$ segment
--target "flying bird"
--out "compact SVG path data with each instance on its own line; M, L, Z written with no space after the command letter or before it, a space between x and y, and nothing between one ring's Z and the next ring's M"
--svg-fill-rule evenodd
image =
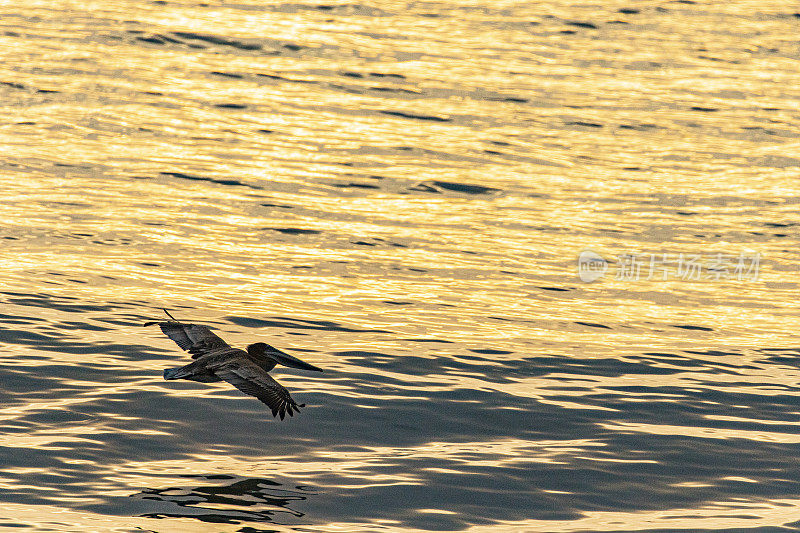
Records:
M164 370L165 380L185 379L206 383L211 382L226 381L248 395L254 396L271 408L273 416L284 419L287 412L291 416L306 404L297 404L286 389L267 373L278 364L301 369L323 372L323 369L307 363L262 342L251 344L244 350L234 348L212 332L208 326L178 322L165 308L164 310L170 320L146 322L144 326L158 325L162 331L182 349L188 352L195 361L184 366Z

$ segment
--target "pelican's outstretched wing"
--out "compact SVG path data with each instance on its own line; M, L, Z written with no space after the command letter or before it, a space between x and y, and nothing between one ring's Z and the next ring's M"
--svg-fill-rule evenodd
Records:
M166 335L171 339L182 349L190 353L193 359L221 350L231 349L231 346L222 339L213 333L206 325L187 324L172 320L172 321L157 322L157 321L145 323L145 327L157 324Z
M288 391L255 363L245 358L237 358L237 359L214 369L214 374L233 385L246 394L254 396L267 405L272 411L273 416L279 416L283 420L287 412L291 417L295 412L299 412L299 408L305 406L305 404L298 405L291 397Z

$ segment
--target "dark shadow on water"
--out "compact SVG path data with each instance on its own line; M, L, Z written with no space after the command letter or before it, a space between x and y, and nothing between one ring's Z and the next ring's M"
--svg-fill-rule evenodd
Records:
M690 508L713 502L796 497L800 492L800 452L797 438L799 387L793 382L771 383L768 377L799 368L798 347L762 348L753 356L730 349L656 350L620 357L576 356L504 350L502 345L467 346L434 338L417 340L406 353L322 349L337 362L321 377L287 369L274 374L308 408L292 420L278 421L258 402L223 384L162 382L161 371L186 355L148 342L126 344L115 338L117 329L140 324L151 311L134 302L89 302L56 296L6 292L0 323L0 344L6 364L0 366L0 397L6 417L0 424L7 445L0 447L0 476L7 480L0 502L70 506L112 515L183 518L205 523L242 524L240 532L285 525L392 520L416 530L455 530L510 520L571 520L593 511L633 512ZM228 316L228 322L252 329L255 337L274 327L286 333L364 332L346 322L267 317ZM205 471L207 455L248 465L228 476L189 475L165 482L159 461L185 461L185 472ZM131 496L104 496L109 489L120 489L119 475L140 475L150 472L145 488ZM303 482L326 488L321 494L292 482L300 471ZM278 465L269 472L251 470L261 464ZM40 313L43 308L71 313L67 316ZM429 509L449 511L456 514L420 512Z
M380 333L392 333L388 331L377 329L365 329L351 328L332 321L322 321L275 316L268 320L246 317L232 316L228 316L227 319L234 324L252 328L259 327L265 327L316 330L321 330L345 332Z
M196 481L186 485L161 488L146 488L130 497L151 502L155 510L139 515L148 518L190 518L209 523L221 523L234 524L244 522L266 522L282 524L287 521L304 517L305 513L294 508L297 503L304 501L318 493L303 486L290 487L265 478L249 478L225 475L186 475Z

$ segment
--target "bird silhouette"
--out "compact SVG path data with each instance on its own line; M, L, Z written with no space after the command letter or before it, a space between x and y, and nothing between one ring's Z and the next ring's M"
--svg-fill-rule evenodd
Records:
M226 381L248 395L254 396L270 408L274 416L284 419L287 413L291 416L306 404L296 403L287 390L267 373L278 364L301 369L323 372L321 368L312 365L262 342L257 342L248 346L246 351L233 347L212 332L208 326L179 322L165 308L164 311L171 320L146 322L144 326L158 325L162 331L182 349L188 352L195 361L184 366L164 370L165 380L186 379L205 383Z

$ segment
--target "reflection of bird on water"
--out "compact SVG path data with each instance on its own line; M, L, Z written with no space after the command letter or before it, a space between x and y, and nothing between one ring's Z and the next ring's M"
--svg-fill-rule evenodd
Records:
M316 494L313 490L300 486L290 488L270 479L256 478L246 478L230 475L212 474L214 475L191 475L187 477L200 479L191 481L191 485L167 486L163 488L147 488L132 496L135 498L163 502L155 511L141 516L153 518L174 518L195 519L205 523L230 524L243 521L256 522L283 522L286 514L296 517L302 517L306 514L294 509L292 505L305 501ZM268 531L264 529L243 528L249 531ZM166 503L175 504L174 508L166 507Z
M246 351L232 347L212 332L207 326L182 323L178 321L165 309L166 314L171 320L162 322L154 321L146 323L145 326L156 325L181 348L189 352L195 361L182 367L167 369L163 372L166 380L185 379L201 382L227 381L246 394L254 396L271 408L273 415L284 419L286 412L291 416L306 404L296 404L285 388L272 378L268 373L278 364L296 368L323 372L321 368L309 364L262 342L255 343L248 346Z

